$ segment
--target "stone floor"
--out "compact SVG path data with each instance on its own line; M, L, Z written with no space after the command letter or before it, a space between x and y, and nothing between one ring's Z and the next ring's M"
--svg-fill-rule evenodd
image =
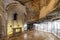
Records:
M28 31L21 34L20 35L9 38L8 40L60 40L58 37L52 34L47 32L38 31L32 30L34 31Z

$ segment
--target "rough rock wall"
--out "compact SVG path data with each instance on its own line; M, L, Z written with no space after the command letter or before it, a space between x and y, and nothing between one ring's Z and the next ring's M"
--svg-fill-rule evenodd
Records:
M41 1L37 0L38 1L34 0L26 3L25 2L25 6L27 7L27 13L26 20L27 22L32 21L39 19L39 2Z
M27 8L27 15L26 20L28 21L32 21L46 17L49 13L55 10L56 10L58 3L59 5L59 0L48 0L50 1L46 0L35 0L25 3L25 5Z
M49 4L48 5L43 7L40 11L39 19L42 18L46 17L46 15L55 10L57 6L56 6L59 0L50 0Z

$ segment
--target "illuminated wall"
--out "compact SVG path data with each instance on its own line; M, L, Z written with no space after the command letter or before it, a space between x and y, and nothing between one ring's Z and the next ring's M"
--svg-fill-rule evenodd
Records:
M24 30L24 17L25 19L24 15L26 14L25 6L22 5L18 2L13 2L15 3L11 3L7 8L8 17L7 28L7 34L9 35L13 33L13 28L22 28L22 33ZM17 13L17 20L13 20L14 17L13 16L14 13ZM19 32L21 30L17 29L16 32Z
M53 33L56 35L58 35L60 38L60 20L55 20L57 21L50 22L50 21L37 24L33 24L35 25L35 30L48 32Z
M13 33L13 28L22 28L22 33L24 30L24 23L22 18L19 13L18 16L17 20L13 20L13 14L10 14L8 18L7 27L7 33L8 35ZM19 32L20 30L21 29L17 29L16 32Z
M18 24L16 21L12 22L10 22L12 21L8 22L7 33L8 35L13 33L13 28L20 28L21 26L23 32L24 30L24 26L21 22L20 25L18 21ZM19 32L20 30L21 29L17 29L16 32Z

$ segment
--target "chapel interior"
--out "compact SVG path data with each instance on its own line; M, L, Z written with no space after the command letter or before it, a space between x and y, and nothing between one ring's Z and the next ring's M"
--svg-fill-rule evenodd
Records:
M0 40L60 40L60 0L0 0Z

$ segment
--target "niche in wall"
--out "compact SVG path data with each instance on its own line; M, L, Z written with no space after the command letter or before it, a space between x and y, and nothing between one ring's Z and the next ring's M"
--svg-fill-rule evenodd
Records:
M13 16L13 20L17 20L17 13L14 13Z

